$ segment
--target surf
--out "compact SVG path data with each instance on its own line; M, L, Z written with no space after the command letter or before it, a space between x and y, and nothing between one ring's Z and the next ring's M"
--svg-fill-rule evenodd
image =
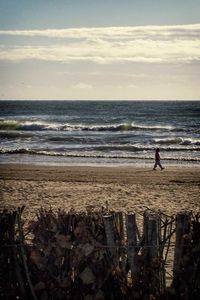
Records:
M109 124L93 124L61 123L52 122L38 121L29 121L9 120L0 120L0 130L11 130L34 131L89 131L98 131L96 132L103 131L121 131L148 130L152 131L153 130L164 130L169 131L174 129L174 127L166 125L154 125L142 124L138 124L134 122L129 122Z
M6 155L4 154L15 155L13 154L22 155L31 155L59 157L78 158L92 158L119 159L128 159L133 160L137 159L144 160L151 160L153 161L152 155L149 154L145 156L139 156L133 155L129 153L124 154L122 153L112 153L114 154L108 153L102 153L86 152L80 153L82 152L77 153L73 152L72 153L66 152L60 152L45 150L41 150L25 148L20 148L16 149L0 149L0 155ZM200 162L200 158L196 157L181 157L165 156L162 160L177 161Z

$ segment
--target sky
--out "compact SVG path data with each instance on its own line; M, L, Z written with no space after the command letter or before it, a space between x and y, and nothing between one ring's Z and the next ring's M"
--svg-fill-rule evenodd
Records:
M0 0L0 100L8 99L31 100L124 100L200 100L200 0L170 0L166 1L162 0L59 0Z

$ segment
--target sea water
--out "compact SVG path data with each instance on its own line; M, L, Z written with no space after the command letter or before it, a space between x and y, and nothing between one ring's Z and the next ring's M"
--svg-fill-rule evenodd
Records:
M94 165L105 165L109 164L116 165L142 165L153 164L155 149L159 147L163 165L177 164L198 165L200 161L199 152L200 148L200 101L61 101L56 100L52 101L0 101L0 163L18 163L71 165L75 164Z

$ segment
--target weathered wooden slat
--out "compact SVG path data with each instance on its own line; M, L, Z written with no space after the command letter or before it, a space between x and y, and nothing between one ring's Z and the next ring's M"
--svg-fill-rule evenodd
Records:
M115 248L115 235L114 231L113 216L111 215L107 215L103 216L103 217L105 228L107 243L108 247L110 247L110 251L112 254L115 253L116 249Z
M162 294L165 290L165 274L164 267L162 263L163 260L161 255L160 248L161 226L160 218L159 214L156 214L147 212L144 216L144 237L145 241L144 254L144 281L146 286L148 286L148 293L153 295Z
M127 236L128 248L127 252L128 256L128 260L131 272L132 284L135 285L137 281L139 269L138 271L137 257L136 250L137 243L136 226L136 218L135 214L129 214L128 213L126 222L127 226Z
M174 262L173 271L175 279L178 275L180 271L181 263L182 258L183 260L184 250L184 236L188 234L190 230L191 218L191 214L187 213L178 213L176 217L176 238L175 245Z

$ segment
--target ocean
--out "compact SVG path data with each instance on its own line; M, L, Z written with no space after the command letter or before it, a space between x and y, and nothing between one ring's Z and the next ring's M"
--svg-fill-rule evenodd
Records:
M200 101L60 101L0 101L0 163L19 163L53 165L149 165L153 166L155 149L159 147L163 165L199 165L200 161L199 151L200 147Z

